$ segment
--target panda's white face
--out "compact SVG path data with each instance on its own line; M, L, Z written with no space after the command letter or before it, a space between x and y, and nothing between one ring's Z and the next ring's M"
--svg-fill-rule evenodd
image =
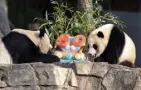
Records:
M48 52L52 47L51 43L50 42L49 38L45 32L43 38L42 36L39 44L39 47L41 52L47 54L45 53L49 53Z
M91 32L91 33L88 38L88 52L89 56L95 57L95 58L100 56L104 51L107 46L109 39L110 34L113 27L113 25L111 24L108 24L104 25L98 28Z

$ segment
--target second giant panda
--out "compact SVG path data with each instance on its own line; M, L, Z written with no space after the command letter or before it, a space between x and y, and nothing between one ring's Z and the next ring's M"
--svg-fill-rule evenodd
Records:
M54 62L58 62L61 60L58 57L53 55L47 54L50 49L51 49L51 45L49 39L49 38L45 32L45 30L37 31L26 30L20 29L14 29L7 35L3 37L2 38L0 41L0 64L15 64L26 63L37 62L50 63Z
M113 24L106 24L96 29L89 34L88 39L88 53L90 57L94 57L95 59L93 60L98 60L100 57L102 61L107 62L111 64L119 64L130 67L135 67L134 62L135 64L136 54L136 50L135 45L131 38L124 32L120 30Z

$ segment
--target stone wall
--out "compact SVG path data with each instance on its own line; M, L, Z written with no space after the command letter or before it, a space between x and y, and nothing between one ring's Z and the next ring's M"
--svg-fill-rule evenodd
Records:
M39 63L12 65L6 65L0 66L0 90L141 90L141 69L137 68L130 68L117 65L112 65L105 63L100 63L82 62L78 62L76 63L61 63L47 64Z

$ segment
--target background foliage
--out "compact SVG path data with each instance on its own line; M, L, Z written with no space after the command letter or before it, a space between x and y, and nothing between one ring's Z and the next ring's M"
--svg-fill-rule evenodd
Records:
M110 13L103 13L103 11L101 7L98 2L102 0L95 0L93 5L93 9L86 9L74 11L69 7L68 8L67 4L61 3L56 2L58 1L52 1L52 4L54 4L54 12L49 14L46 13L46 17L45 19L39 18L35 18L35 20L39 20L37 21L41 23L41 25L39 29L44 28L46 29L47 34L48 34L51 41L52 45L54 45L55 41L60 34L69 34L73 36L77 35L78 34L82 34L86 36L87 37L90 32L96 28L104 24L105 23L109 23L107 22L113 23L122 28L125 26L123 22L116 16ZM48 19L48 15L51 15L52 17L52 19Z

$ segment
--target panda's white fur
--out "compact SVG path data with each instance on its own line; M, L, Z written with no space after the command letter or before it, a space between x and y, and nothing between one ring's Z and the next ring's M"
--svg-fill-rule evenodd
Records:
M34 31L22 29L13 29L12 32L17 32L21 34L25 35L31 40L32 40L33 43L37 46L40 41L39 34L41 32L37 31ZM35 39L35 37L36 37L36 38Z
M124 32L125 38L125 45L123 51L123 52L119 58L119 63L123 62L124 60L128 60L133 63L135 63L136 55L136 50L135 45L129 36L125 33Z
M22 29L13 29L12 32L17 32L27 36L31 41L32 39L32 41L35 45L39 47L41 52L46 54L49 50L50 49L52 48L52 44L51 46L49 38L46 33L45 35L44 33L44 37L40 38L39 37L40 31L34 31Z
M112 33L111 33L113 29L115 26L112 24L106 24L98 28L91 32L88 38L88 43L89 47L88 52L91 56L97 58L97 57L101 57L101 56L105 51L109 42L109 39L112 37L110 37ZM123 49L121 53L120 52L120 56L117 57L118 61L117 63L119 64L125 61L128 61L133 64L135 63L136 55L136 50L135 45L133 41L131 39L125 32L121 31L119 32L123 32L125 39ZM102 32L104 36L104 38L100 38L97 36L98 32ZM93 44L96 44L97 45L97 49L95 49L93 48ZM107 52L112 55L114 54L111 52ZM117 41L120 42L120 40ZM115 51L117 50L112 50ZM116 42L115 40L114 42ZM107 57L109 57L108 55ZM105 59L104 57L103 59ZM113 39L114 41L114 38Z
M53 55L46 54L48 53L48 52L52 47L50 43L49 37L43 31L43 33L40 31L35 31L20 29L13 29L9 34L5 36L0 39L0 64L9 64L18 63L16 64L22 63L39 62L49 63L53 62L57 62L60 61L59 58ZM39 35L42 33L42 36Z
M13 64L13 61L11 56L8 51L5 47L4 42L3 44L2 40L0 40L0 64Z

